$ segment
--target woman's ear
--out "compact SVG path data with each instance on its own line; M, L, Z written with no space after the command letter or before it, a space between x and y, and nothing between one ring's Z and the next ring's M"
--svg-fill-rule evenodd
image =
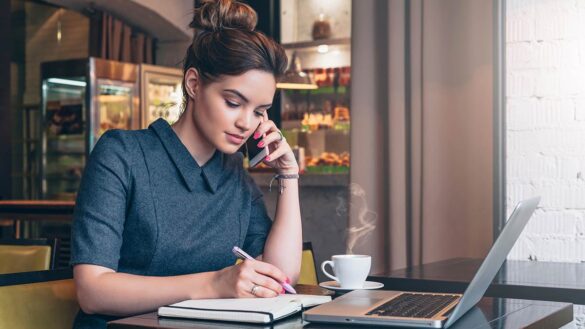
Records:
M194 68L189 68L186 72L184 77L185 81L185 88L189 98L194 99L196 96L198 91L199 81L199 75L198 71Z

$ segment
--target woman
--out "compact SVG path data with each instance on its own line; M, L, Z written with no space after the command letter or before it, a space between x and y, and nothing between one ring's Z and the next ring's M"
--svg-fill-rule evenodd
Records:
M267 120L267 111L272 105L276 79L286 68L286 56L282 47L256 30L256 13L248 5L228 0L204 3L196 12L192 25L198 32L187 52L184 65L185 112L172 127L160 118L143 131L109 131L100 138L88 161L78 196L73 227L72 261L80 309L74 328L105 328L107 319L152 311L160 306L188 299L237 297L272 297L284 292L280 282L295 282L299 274L302 244L298 188L298 166L290 147L272 121ZM242 166L243 156L237 152L248 138L254 138L261 148L267 144L272 152L264 161L275 169L281 186L275 218L273 223L267 214L260 192ZM230 252L233 246L241 247L256 259L234 265L237 258Z

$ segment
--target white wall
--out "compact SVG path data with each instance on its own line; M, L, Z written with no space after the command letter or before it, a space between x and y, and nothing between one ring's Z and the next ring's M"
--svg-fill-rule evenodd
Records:
M189 37L185 38L182 34L170 40L159 40L156 51L156 64L164 66L182 68L182 63L187 49L191 43L194 30L188 27L193 18L194 2L191 0L174 0L170 1L150 0L132 0L135 2L154 11L171 23Z
M585 1L565 0L507 0L506 7L506 56L507 168L507 208L509 214L516 202L533 195L542 195L542 202L510 255L510 259L564 262L585 262ZM584 326L584 307L576 307L577 325Z
M178 29L187 35L192 35L192 30L188 27L193 18L194 4L194 0L174 0L170 1L150 0L131 0L151 10L166 19ZM183 36L177 35L176 40L183 39Z

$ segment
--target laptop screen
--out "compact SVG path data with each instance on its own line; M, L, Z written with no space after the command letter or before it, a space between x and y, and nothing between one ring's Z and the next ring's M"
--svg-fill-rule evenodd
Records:
M517 205L500 234L493 245L459 302L449 317L445 325L446 328L452 324L470 309L482 298L491 283L500 269L505 260L540 201L540 196L522 201Z

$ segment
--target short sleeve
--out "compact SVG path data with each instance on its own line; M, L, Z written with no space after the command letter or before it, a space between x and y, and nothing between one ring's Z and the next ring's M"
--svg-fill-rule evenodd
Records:
M272 221L267 212L262 193L248 173L244 172L246 183L250 189L251 193L251 203L250 220L244 243L243 249L250 255L255 258L263 253L265 243L269 232L272 225Z
M113 131L108 131L101 137L91 153L85 170L77 197L72 228L72 238L71 265L82 264L95 264L117 270L122 243L127 201L128 197L131 175L131 148L129 132Z

